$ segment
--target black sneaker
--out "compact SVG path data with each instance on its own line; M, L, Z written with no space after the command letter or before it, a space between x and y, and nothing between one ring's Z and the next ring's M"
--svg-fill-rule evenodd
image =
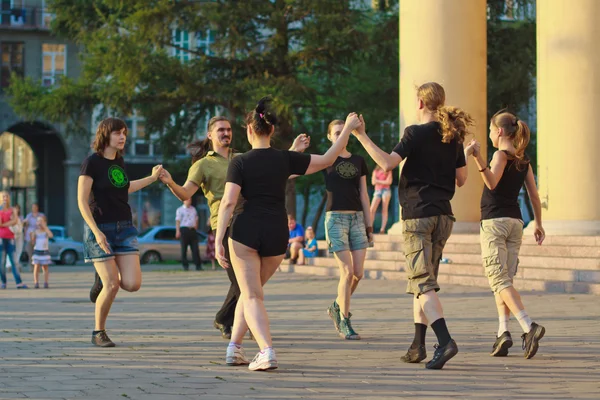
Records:
M493 349L490 355L495 357L508 356L508 349L513 346L512 338L510 332L505 331L501 336L497 338L493 346Z
M427 357L426 349L424 345L421 345L416 348L410 347L405 355L401 357L401 360L406 363L419 363Z
M104 347L115 347L115 343L113 343L107 335L105 330L103 330L94 334L93 332L91 343L92 342L95 346Z
M524 355L526 359L532 358L537 352L539 346L538 342L542 339L545 334L545 328L537 323L533 322L531 328L529 332L522 335L523 342L522 347L525 352Z
M231 327L219 323L215 320L213 325L216 329L220 330L221 334L224 339L231 339Z
M90 300L92 303L96 303L96 301L103 288L103 284L98 273L95 273L95 280L93 285L90 291Z
M447 361L454 357L458 352L458 348L454 340L452 338L449 343L443 347L438 346L440 345L435 345L435 352L433 357L426 365L426 369L442 369Z

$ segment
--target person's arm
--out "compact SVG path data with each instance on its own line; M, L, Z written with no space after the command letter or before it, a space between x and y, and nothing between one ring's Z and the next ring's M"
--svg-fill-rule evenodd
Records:
M328 150L325 154L321 155L311 154L310 163L305 173L306 176L322 170L332 165L342 151L347 145L351 132L359 126L360 121L355 113L350 113L347 118L343 129L340 135L336 141Z
M388 171L385 181L382 181L382 184L389 186L393 183L393 178L392 171Z
M49 229L47 225L45 225L44 229L48 237L48 239L52 239L54 235L53 234L51 230Z
M372 218L370 210L370 203L368 195L366 176L362 175L360 179L360 198L363 211L364 221L369 242L373 242L373 233Z
M542 226L542 211L541 202L535 181L535 178L532 169L531 165L529 165L528 172L526 176L525 183L526 189L533 208L535 225L534 236L537 243L541 245L545 238L545 232Z
M465 165L464 167L456 168L456 178L455 180L456 186L461 187L466 183L468 176L468 169Z
M386 171L390 171L397 167L402 162L403 158L397 153L393 151L389 154L379 148L366 134L366 128L362 114L360 117L361 124L358 129L354 130L353 133L370 156L378 165Z
M180 220L176 220L176 236L175 234L176 239L179 239L180 237Z
M371 183L374 187L376 184L380 184L378 179L376 177L376 170L374 169L372 173L371 182Z
M487 164L480 153L474 154L476 163L484 181L485 185L491 190L495 189L503 174L505 167L507 163L507 158L506 154L502 151L496 151L493 156L492 160L489 168Z
M196 211L195 216L194 229L197 230L198 230L198 228L199 218L197 213Z
M31 231L30 234L30 242L35 243L35 230L33 231Z
M147 177L137 180L130 182L128 193L133 193L144 188L153 183L158 179L163 169L161 164L153 167L151 175Z
M199 185L194 182L188 179L183 186L181 186L174 182L171 175L167 170L163 169L160 178L161 180L181 202L189 199L199 190Z
M8 221L1 224L0 226L5 227L10 227L15 225L18 223L18 219L17 212L15 208L12 209L11 219Z
M289 239L289 243L299 242L299 243L303 242L303 235L300 235Z
M220 265L224 268L229 268L230 266L227 260L226 261L223 245L223 240L234 210L241 191L241 186L231 182L226 182L225 187L224 194L221 200L218 213L217 231L215 237L215 243L216 255Z
M307 248L308 251L313 252L316 250L317 250L317 246L316 244Z
M89 198L93 182L93 178L87 175L80 175L78 181L78 207L84 220L93 233L100 247L107 253L111 252L105 236L99 229L93 217L89 204Z

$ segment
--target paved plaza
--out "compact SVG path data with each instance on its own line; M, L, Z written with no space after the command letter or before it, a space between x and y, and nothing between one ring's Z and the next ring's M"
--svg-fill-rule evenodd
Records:
M54 267L51 277L51 289L17 291L9 281L9 289L0 292L0 398L63 399L254 399L443 399L598 399L600 395L600 296L525 293L523 297L530 314L548 330L535 359L523 359L518 323L512 319L511 326L515 343L508 358L493 358L489 356L497 324L493 299L488 290L468 287L445 287L441 293L450 330L460 349L459 354L441 371L426 370L423 365L405 364L399 361L413 337L411 297L403 294L405 283L397 281L366 280L361 283L352 305L354 327L363 337L363 341L344 341L338 338L325 311L336 290L337 280L280 273L266 286L266 297L280 368L271 372L251 372L245 367L228 367L223 363L227 343L212 326L214 313L222 302L228 283L224 271L181 272L170 266L144 268L144 283L139 293L120 292L109 316L108 333L118 346L111 349L95 348L90 343L94 309L87 296L93 278L92 269L82 267ZM434 353L435 335L429 329L427 345L429 359ZM252 358L257 350L256 342L246 342L247 354ZM30 274L25 272L26 282L31 283Z

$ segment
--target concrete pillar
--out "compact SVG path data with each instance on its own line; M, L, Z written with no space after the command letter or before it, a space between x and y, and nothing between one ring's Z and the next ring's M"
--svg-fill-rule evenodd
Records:
M600 102L600 52L597 47L600 42L600 26L597 22L600 11L600 2L596 0L579 0L575 2L568 0L537 1L537 59L538 169L539 187L543 205L543 216L544 226L548 234L579 235L600 235L600 164L596 159L600 146L600 136L594 124Z
M406 126L416 123L416 97L415 86L431 81L439 82L446 90L446 104L460 107L472 115L477 125L472 129L475 138L485 145L487 135L486 104L486 94L487 40L486 29L487 17L486 0L414 0L416 1L400 1L400 138ZM457 221L454 232L478 231L480 212L479 204L483 188L483 184L474 162L470 161L469 166L469 178L466 185L456 191L452 205ZM400 233L398 224L391 228L391 234Z

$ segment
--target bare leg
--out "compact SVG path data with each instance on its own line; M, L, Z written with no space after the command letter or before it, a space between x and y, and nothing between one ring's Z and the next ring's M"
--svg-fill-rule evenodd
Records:
M420 302L416 295L415 295L413 299L413 310L414 322L428 326L429 324L427 318L424 313Z
M340 278L338 286L338 295L336 301L340 308L340 316L347 319L350 307L350 299L352 292L352 286L354 278L354 272L351 253L347 250L335 252L334 255L340 269Z
M39 269L40 265L38 264L34 264L33 267L33 275L34 285L38 285L39 283L39 276L38 278L39 273Z
M99 262L95 262L94 266L103 283L103 289L97 299L95 306L95 330L105 330L106 320L111 308L113 302L118 292L120 285L119 273L115 259L111 260Z
M360 281L363 277L364 273L364 263L367 251L367 249L357 250L351 251L353 268L353 277L351 287L351 294L353 294L356 290Z
M301 250L298 253L298 262L296 262L300 265L304 265L305 261L305 258L303 249L299 249Z
M510 311L514 315L516 315L525 308L522 302L520 295L514 287L510 286L502 290L498 295L505 305Z
M391 193L388 195L383 196L382 203L382 220L381 224L380 233L385 233L385 230L387 226L389 207L390 202L391 198Z
M291 260L297 260L299 253L303 247L301 243L295 242L290 245L290 255Z
M440 301L435 290L431 290L427 292L420 295L418 299L424 314L427 320L432 324L439 319L444 317L443 314L443 309Z
M261 350L272 346L268 315L264 305L264 293L262 287L275 272L283 259L284 255L261 258L255 250L238 242L229 239L230 252L232 264L239 284L241 293L240 297L240 301L243 305L243 313L245 321L252 332ZM239 333L245 334L245 330L237 326L240 322L237 317L234 320L234 325L233 329L236 333L236 340L239 340Z
M379 197L375 197L374 195L370 208L370 212L372 217L372 222L373 220L374 222L377 209L381 201L381 198Z
M49 282L49 269L48 265L43 265L42 267L44 275L44 281L47 286Z
M130 292L135 292L140 289L142 282L142 276L140 264L140 259L138 254L132 254L128 255L116 255L115 261L121 277L120 286L123 290Z

